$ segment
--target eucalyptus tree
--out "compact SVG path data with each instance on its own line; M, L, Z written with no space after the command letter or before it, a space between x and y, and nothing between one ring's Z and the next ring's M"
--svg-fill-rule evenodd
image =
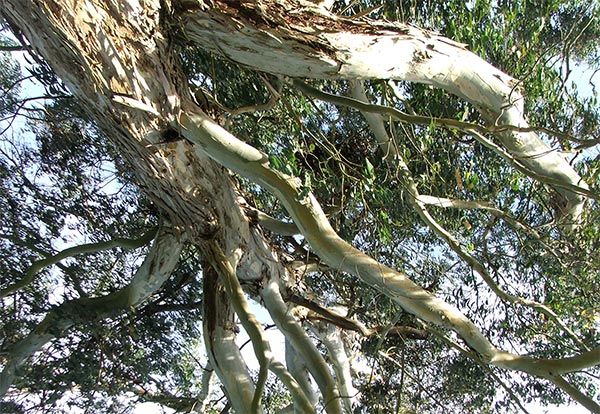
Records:
M0 12L17 39L33 53L49 86L62 95L45 109L36 133L41 149L14 149L21 163L3 164L3 183L11 219L2 234L7 271L0 285L5 317L0 390L11 410L35 409L40 397L84 394L93 405L128 392L182 411L221 409L206 388L214 371L229 407L236 412L296 412L525 411L524 402L561 403L567 398L600 413L594 382L598 380L598 260L592 254L598 244L597 167L598 119L594 92L579 95L570 82L573 64L598 69L596 5L579 2L479 2L392 2L380 4L359 1L318 4L302 0L266 1L122 1L4 0ZM262 304L285 339L285 361L280 361L246 297ZM79 219L77 231L93 241L57 251L67 216ZM260 369L250 373L236 341L240 325L249 337ZM42 165L57 194L30 178L36 165ZM109 167L124 191L106 191L102 169ZM198 345L204 344L208 362L196 361Z

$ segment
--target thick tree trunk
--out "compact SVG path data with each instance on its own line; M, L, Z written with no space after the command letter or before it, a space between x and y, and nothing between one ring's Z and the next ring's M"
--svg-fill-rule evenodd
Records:
M216 243L239 278L259 279L268 274L261 294L276 323L291 343L307 360L306 365L318 384L328 412L340 412L339 391L324 362L297 321L289 315L281 297L279 275L286 273L263 235L249 226L225 166L265 187L280 199L318 256L333 268L354 274L424 320L453 329L488 362L504 368L515 369L551 379L599 361L595 351L567 361L542 361L498 351L471 321L453 307L413 283L402 273L386 267L344 242L331 227L314 196L303 195L292 178L270 169L267 155L236 139L205 115L192 101L173 46L178 35L245 65L272 73L294 76L328 78L389 78L425 82L448 90L474 103L494 123L527 127L512 79L448 40L407 26L370 24L340 20L306 2L288 0L273 2L168 1L50 0L2 0L0 11L30 42L60 76L129 162L140 186L178 227L182 228L204 252L207 263L219 268L206 245ZM234 348L229 311L217 317L226 300L219 292L218 301L204 310L212 317L206 321L205 329L211 361L231 397L240 394L237 409L254 401L252 386ZM576 221L583 201L573 187L585 187L571 167L552 154L534 133L505 131L501 138L508 150L536 173L551 176L558 191L570 204L569 218ZM235 367L222 368L227 361L215 346L215 339L225 342ZM187 139L163 144L162 135L179 133ZM298 399L308 399L298 390Z

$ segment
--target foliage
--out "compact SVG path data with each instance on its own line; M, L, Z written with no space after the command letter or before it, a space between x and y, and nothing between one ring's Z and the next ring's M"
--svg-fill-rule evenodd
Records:
M116 151L84 116L72 98L58 98L34 109L42 118L31 118L24 127L4 134L1 142L0 185L3 222L0 237L1 272L0 285L4 289L21 279L31 264L75 244L105 241L117 237L136 238L156 225L159 219L156 209L134 186ZM131 390L132 385L148 391L163 391L163 387L191 387L190 373L183 370L178 359L187 354L190 338L197 338L200 331L198 324L202 292L199 284L194 282L199 270L199 263L194 250L189 250L169 281L140 309L81 327L64 338L53 343L46 355L28 364L15 386L29 392L3 408L2 412L16 412L40 409L44 412L68 412L71 407L106 412L122 412L123 399L119 396ZM0 299L2 340L0 354L4 357L14 343L27 335L50 309L63 302L113 292L126 284L145 253L144 249L136 251L113 249L108 254L96 253L72 257L42 271L23 289ZM19 80L16 62L5 61L15 72L2 72L18 86ZM153 375L166 379L158 381Z
M186 48L180 55L191 84L204 90L223 124L233 133L268 154L270 166L295 178L322 203L336 231L346 240L388 266L403 269L410 278L456 306L480 326L496 345L540 357L560 358L581 346L557 326L533 310L499 300L463 259L422 221L410 198L407 173L388 161L374 139L367 123L357 110L320 101L303 94L281 79L244 68L200 49ZM510 167L496 154L464 132L439 128L434 118L429 126L413 125L389 119L385 124L421 194L488 203L505 212L509 220L482 209L430 209L433 216L477 260L486 265L496 282L512 294L545 303L591 348L598 345L600 260L592 254L600 245L597 201L591 199L576 238L563 234L557 221L561 208L551 190ZM3 213L0 238L0 290L19 280L31 264L77 242L96 242L118 237L136 238L159 223L161 212L140 191L120 155L54 78L43 65L32 71L53 97L30 111L35 114L23 130L5 130L0 145L0 209ZM541 136L557 150L566 151L586 182L595 190L599 180L598 117L596 90L574 79L575 66L599 71L597 6L578 1L445 2L387 1L371 13L371 18L408 21L469 45L470 49L522 82L531 123L544 131ZM170 280L142 307L75 329L26 366L14 387L26 394L0 407L8 412L67 412L69 404L92 411L121 412L122 395L137 389L139 402L154 393L192 399L199 390L202 360L196 353L201 333L201 263L196 248L189 246ZM353 317L374 326L406 326L428 332L427 339L373 336L357 342L371 373L357 380L362 405L375 412L474 412L515 412L516 400L563 404L565 396L541 380L515 377L481 365L449 344L450 332L437 331L395 306L388 298L358 282L354 276L331 269L305 276L303 288L324 305L343 305ZM107 294L125 286L147 248L131 251L120 249L74 257L40 273L30 285L0 300L0 362L13 344L28 334L51 308L64 301ZM370 100L426 116L482 123L476 108L445 92L422 85L373 81L366 84ZM0 59L0 117L19 112L19 66L3 54ZM239 177L240 191L251 205L285 221L287 214L272 195ZM313 257L304 239L270 234L270 242L292 260L307 261ZM268 412L276 412L290 400L272 377L264 400ZM367 0L335 3L335 11L348 17L381 3ZM314 81L312 85L336 95L348 95L350 85L344 81ZM266 111L236 113L236 108L267 103L276 90L279 100ZM597 369L576 381L592 394Z

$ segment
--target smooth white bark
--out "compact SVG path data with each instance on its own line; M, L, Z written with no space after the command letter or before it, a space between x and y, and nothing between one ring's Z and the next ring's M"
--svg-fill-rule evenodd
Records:
M426 321L455 330L466 342L480 354L485 361L504 368L518 370L546 378L565 373L553 369L554 363L550 361L511 354L497 349L481 332L476 325L455 308L417 285L400 272L385 266L351 246L340 238L331 227L317 200L310 193L302 198L299 184L292 178L270 168L267 156L254 148L236 138L202 114L196 113L191 106L180 119L185 137L200 146L212 157L224 165L261 184L279 198L319 257L333 268L351 273L361 278L364 282L381 291L396 301L407 311ZM594 357L587 358L588 352L580 355L592 366L598 363Z
M470 102L478 108L491 126L507 125L524 128L529 127L523 110L524 102L523 92L517 81L467 50L463 45L433 33L408 25L399 23L351 22L337 18L324 10L314 10L307 1L289 1L282 2L265 2L261 11L262 22L251 18L253 10L247 5L234 6L215 1L215 7L185 16L186 32L190 39L217 53L251 68L291 77L327 79L394 79L428 84L448 91ZM561 183L588 189L587 185L566 160L542 141L536 133L506 131L498 135L506 149L517 159L537 174L556 180L555 188L566 200L564 211L566 228L571 229L579 222L584 205L584 198L572 190L561 187ZM291 9L298 9L281 19L279 4L286 4Z
M310 380L310 376L308 368L306 365L305 360L297 351L295 347L291 344L290 340L286 337L285 342L285 360L287 368L290 373L295 379L307 397L311 405L315 407L318 401L318 396L314 390L312 381Z
M201 388L198 394L197 401L192 411L200 414L205 413L210 402L209 398L211 395L214 387L215 381L214 369L213 371L212 367L209 361L203 369L201 381Z
M237 323L235 314L224 289L218 279L218 275L212 268L206 267L203 273L203 284L204 292L211 292L204 297L203 336L208 358L224 388L228 399L236 413L250 412L255 394L255 386L236 342L236 335Z
M312 321L311 326L312 330L319 338L326 347L334 369L343 406L346 413L353 413L353 407L357 404L359 395L358 390L353 386L352 379L351 364L346 351L344 343L341 336L342 332L340 328L328 323L321 321Z
M302 357L305 365L316 382L323 399L323 405L327 413L341 413L342 409L339 396L339 392L334 380L330 374L329 369L322 356L297 320L293 317L282 298L280 293L278 280L273 277L267 280L261 292L261 296L269 313L275 324L294 348L296 353ZM297 378L298 382L302 381L302 378ZM305 383L303 387L307 387Z

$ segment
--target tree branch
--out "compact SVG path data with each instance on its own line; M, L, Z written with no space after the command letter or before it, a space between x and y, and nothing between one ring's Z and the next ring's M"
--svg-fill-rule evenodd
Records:
M238 279L235 271L216 242L212 242L205 246L205 253L213 266L221 278L224 287L236 313L242 325L252 341L254 352L260 366L258 378L250 410L250 413L254 414L260 412L260 404L265 383L266 383L269 367L273 358L269 342L265 335L261 325L250 309Z
M508 217L501 210L491 207L488 203L474 202L466 202L436 197L422 196L419 192L417 185L407 164L399 152L395 152L395 161L401 171L404 181L404 185L409 195L409 202L426 225L445 242L453 251L479 274L494 293L505 301L518 304L532 308L542 313L555 323L565 332L584 350L590 350L583 341L549 308L545 305L531 300L509 294L496 283L483 264L461 246L460 242L437 221L430 213L426 206L427 203L441 205L445 207L450 205L459 208L480 208L488 210L494 214L503 217ZM383 120L380 115L363 114L380 144L391 141L384 126ZM367 99L363 91L361 95L358 86L352 89L353 93L361 99Z
M270 281L266 281L260 294L271 317L281 332L283 332L286 338L292 345L295 351L302 356L303 362L307 367L315 380L321 392L323 398L325 409L328 413L342 413L339 394L335 382L329 373L329 369L323 358L313 343L297 320L291 315L280 293L278 282L272 274ZM300 379L297 381L302 384Z
M330 310L313 301L307 299L296 294L292 294L287 299L296 304L311 310L320 315L329 322L341 328L358 332L365 336L369 336L373 333L361 323L355 320L348 318Z
M545 148L545 152L534 155L514 155L485 137L485 134L501 133L505 131L529 133L532 128L521 128L507 125L493 126L488 127L452 119L407 114L395 108L363 102L356 99L332 94L321 91L295 78L293 84L306 94L331 103L354 108L366 113L375 113L389 116L400 121L408 123L428 126L432 125L452 130L458 130L473 136L485 146L494 151L519 171L539 181L571 191L575 194L582 195L595 199L600 199L600 195L590 190L581 179L577 181L583 185L573 184L572 180L559 179L546 174L543 170L539 171L533 169L527 165L529 160L542 157L553 152L552 148ZM388 153L389 149L384 149L384 154Z
M245 412L252 405L255 389L252 379L235 340L236 334L236 325L235 314L230 306L230 302L223 286L219 279L219 275L213 267L207 263L203 268L203 291L211 294L204 295L203 338L209 360L211 365L217 374L228 398L228 401L236 412Z
M144 246L154 239L157 233L157 229L153 229L137 239L115 238L105 242L90 243L71 247L44 259L33 262L22 279L0 290L0 298L5 297L14 292L30 284L41 270L52 265L56 264L62 260L81 254L95 253L119 247L129 249L135 249Z
M27 48L20 45L0 45L0 52L14 52L25 51L29 50Z
M78 324L102 319L127 310L136 307L162 286L175 268L179 260L179 256L182 246L183 235L177 230L164 225L160 229L152 247L130 283L120 290L102 297L88 298L82 298L66 302L51 310L31 333L14 345L9 353L6 363L0 377L0 398L4 396L15 379L18 368L32 355L43 347L48 342L63 335L65 331Z
M551 379L551 382L555 384L559 388L564 391L573 398L573 399L581 404L593 413L600 414L600 405L591 398L582 393L581 391L572 385L562 377L556 377Z
M216 242L211 242L205 246L206 252L211 262L222 279L226 292L241 323L252 342L254 352L260 367L251 407L251 414L260 412L260 404L269 368L286 384L291 387L290 391L303 409L309 408L310 404L299 388L298 384L285 372L283 365L277 364L273 370L274 359L269 342L260 323L250 309L235 271Z
M277 219L265 213L260 210L255 208L248 205L243 206L247 212L249 217L268 230L272 231L274 233L284 236L291 236L296 235L300 233L298 228L295 223L291 222L285 222Z
M310 328L326 347L335 372L339 390L345 413L352 413L354 406L358 401L359 392L352 384L351 366L350 361L346 353L346 348L341 336L341 329L334 325L321 321L317 321L310 324Z
M512 354L499 350L489 342L474 323L452 306L436 297L411 281L402 273L389 268L349 245L338 236L329 223L317 200L311 193L305 194L300 185L291 177L270 168L267 155L239 140L216 124L211 119L197 111L194 105L186 105L186 110L180 117L180 127L184 136L221 164L260 184L279 198L317 254L333 268L356 275L366 283L383 292L409 312L428 322L455 330L469 345L480 353L485 361L505 368L517 370L543 377L549 376L549 367L540 360Z

